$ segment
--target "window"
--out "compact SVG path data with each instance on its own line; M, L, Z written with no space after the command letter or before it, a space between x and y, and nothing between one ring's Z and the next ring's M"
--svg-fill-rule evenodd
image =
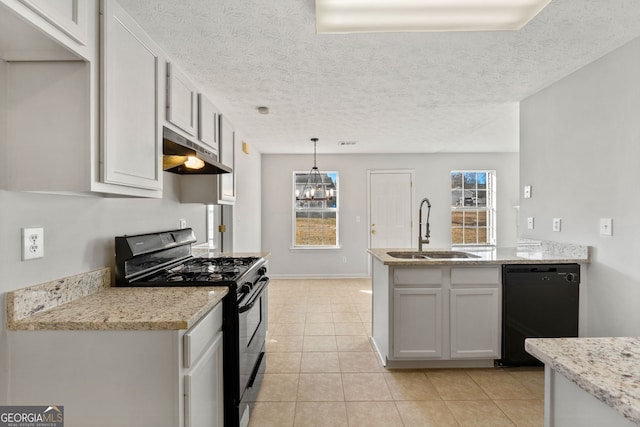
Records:
M293 223L293 247L298 248L334 248L339 246L338 233L338 172L326 172L314 173L310 179L310 172L294 172L293 177L294 191L293 198L294 202ZM323 184L308 186L308 181L314 181L318 176Z
M453 245L496 245L496 178L495 171L451 171L451 237Z

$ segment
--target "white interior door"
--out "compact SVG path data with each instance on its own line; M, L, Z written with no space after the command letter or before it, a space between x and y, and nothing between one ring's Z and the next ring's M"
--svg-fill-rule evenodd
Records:
M369 195L370 205L369 209L370 229L370 248L409 248L413 247L413 192L412 184L415 171L409 170L377 170L369 172Z

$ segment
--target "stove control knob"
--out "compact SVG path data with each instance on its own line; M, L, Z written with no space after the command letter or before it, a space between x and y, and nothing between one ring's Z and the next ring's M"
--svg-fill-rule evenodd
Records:
M240 293L245 294L246 294L250 293L252 288L251 284L247 282L240 287Z
M258 273L260 276L264 276L266 274L267 270L267 268L265 267L260 267L258 271Z

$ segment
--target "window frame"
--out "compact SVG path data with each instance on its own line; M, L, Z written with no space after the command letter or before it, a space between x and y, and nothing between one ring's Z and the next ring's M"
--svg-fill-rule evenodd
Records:
M296 250L327 250L340 249L340 231L340 220L339 216L340 200L339 171L332 170L328 171L320 171L320 175L335 175L335 207L310 208L298 207L296 199L296 177L299 175L309 175L311 171L292 171L292 190L291 194L292 202L292 228L291 249ZM314 212L331 213L335 215L335 245L310 245L298 244L296 240L297 236L297 214L300 212Z
M451 193L450 214L451 244L456 247L466 246L481 247L495 247L497 243L497 182L495 170L475 169L469 169L467 170L451 170L449 176L450 189ZM465 191L475 191L478 195L478 185L476 180L475 189L469 189L464 186L464 175L470 173L482 173L487 175L485 201L485 206L478 206L477 196L474 205L468 207L465 203ZM479 213L484 212L486 216L486 225L481 227L476 220L476 227L465 226L464 221L464 212L474 212ZM455 212L463 212L463 222L461 227L454 227L453 218ZM453 177L457 172L463 176L463 187L453 188ZM469 242L465 241L465 230L475 230L476 242ZM453 242L453 230L459 228L462 232L462 242ZM486 242L478 242L479 230L486 227ZM459 206L454 204L454 191L460 190Z

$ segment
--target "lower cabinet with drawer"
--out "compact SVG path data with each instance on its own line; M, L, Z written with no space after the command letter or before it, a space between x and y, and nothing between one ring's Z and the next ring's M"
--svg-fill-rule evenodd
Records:
M222 304L218 304L188 330L60 330L8 331L11 372L9 376L8 393L10 405L55 405L64 406L65 427L103 426L108 427L172 427L223 426Z
M493 366L493 361L500 358L501 307L500 302L500 266L459 266L451 265L407 267L403 266L386 266L374 259L373 282L373 342L382 360L389 367L464 367Z

